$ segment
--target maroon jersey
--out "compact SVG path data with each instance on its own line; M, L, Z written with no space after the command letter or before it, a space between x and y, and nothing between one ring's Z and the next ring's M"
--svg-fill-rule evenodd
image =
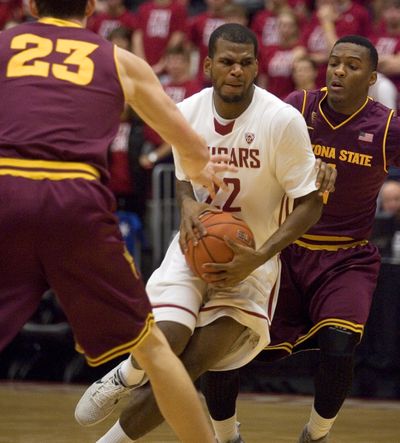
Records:
M73 23L54 19L43 19L36 22L23 24L0 33L0 51L2 63L0 65L0 93L2 104L0 108L0 157L35 159L88 163L100 171L104 180L106 175L107 159L107 150L117 131L124 102L124 97L115 63L114 46L96 34ZM21 116L24 112L24 104L28 101L30 113L25 115L24 124L20 124Z
M310 229L305 237L309 243L313 236L326 236L325 242L331 240L334 244L364 240L368 238L371 232L375 214L377 197L382 184L386 177L389 165L400 166L400 119L395 117L393 111L383 105L368 98L358 111L350 116L335 113L326 103L327 90L323 88L315 91L296 91L285 100L302 112L307 124L315 156L328 163L335 165L338 173L335 192L330 195L319 222Z

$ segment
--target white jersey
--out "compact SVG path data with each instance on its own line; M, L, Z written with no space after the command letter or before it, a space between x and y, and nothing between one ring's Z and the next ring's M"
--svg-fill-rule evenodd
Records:
M261 246L279 227L290 210L290 200L306 195L315 190L315 161L305 122L298 111L266 91L256 87L251 104L241 116L232 121L225 121L218 116L213 107L213 89L206 89L183 101L179 106L183 114L194 129L205 138L212 153L228 153L231 162L238 167L239 173L225 173L224 180L229 186L229 192L218 191L213 204L226 211L235 212L247 222L254 234L257 248ZM280 262L277 255L255 270L236 286L218 289L210 287L190 270L180 249L177 235L173 240L161 265L152 275L147 284L147 291L152 304L156 321L170 321L182 324L191 330L208 325L221 317L231 317L247 328L212 370L226 370L241 367L253 359L270 341L269 328L276 305L280 279ZM194 190L197 200L211 202L205 188L195 186ZM185 180L178 158L175 154L176 174L178 179Z
M213 88L207 88L183 101L178 105L185 118L196 131L204 137L212 154L229 154L231 162L239 168L238 173L225 172L223 176L230 189L226 192L219 190L212 204L226 211L235 212L247 222L255 237L256 247L260 247L280 226L291 205L284 201L285 194L291 199L305 196L316 189L315 182L316 178L315 159L304 119L297 110L261 88L255 87L253 99L246 111L235 120L225 122L217 115L213 105ZM200 201L206 201L209 196L204 187L194 186L196 198ZM179 163L179 159L174 150L177 179L186 180Z

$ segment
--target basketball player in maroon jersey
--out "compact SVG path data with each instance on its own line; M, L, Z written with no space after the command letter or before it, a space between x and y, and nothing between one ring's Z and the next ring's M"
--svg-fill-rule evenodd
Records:
M389 165L400 166L400 152L398 148L400 133L400 121L393 111L368 97L368 88L376 82L378 57L376 49L368 39L350 35L337 40L330 54L325 87L320 90L294 92L286 100L302 112L307 124L315 155L338 168L338 176L335 186L336 191L327 200L321 219L301 238L282 252L283 271L277 307L271 329L271 343L263 354L263 360L279 358L311 346L313 342L320 348L319 364L315 378L315 396L310 418L299 439L299 443L328 442L328 434L351 387L354 351L361 338L368 317L380 267L380 258L377 248L368 241L374 220L378 193L386 177ZM238 391L238 371L207 373L205 387L207 402L212 417L223 422L235 422L235 401Z
M57 295L73 329L77 349L84 353L90 365L97 366L122 354L132 354L142 369L134 368L129 357L118 369L103 378L102 390L92 390L87 403L76 410L76 418L85 425L85 406L94 408L100 404L106 409L144 379L144 370L151 380L162 411L180 440L188 442L200 435L204 441L213 442L214 438L193 385L179 360L171 351L163 335L155 324L151 307L133 260L126 250L113 212L115 201L107 187L107 150L117 131L121 112L126 101L167 140L178 145L189 174L213 190L213 181L221 182L214 173L229 168L209 161L208 147L186 122L171 99L167 96L147 63L130 53L117 47L85 28L86 18L95 10L95 0L30 0L31 12L40 20L22 24L0 34L0 94L3 102L0 111L0 230L2 234L2 257L0 269L0 351L10 342L35 311L44 292L51 286Z

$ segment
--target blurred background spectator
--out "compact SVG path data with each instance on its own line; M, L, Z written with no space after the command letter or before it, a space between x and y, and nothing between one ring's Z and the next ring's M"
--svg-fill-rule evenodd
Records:
M307 55L306 55L297 59L293 63L292 78L295 90L311 90L317 88L316 83L316 79L318 74L318 70L316 65L314 61Z
M197 74L199 80L204 86L209 85L209 81L203 71L203 62L208 52L208 43L210 35L216 28L225 23L224 10L225 6L229 4L231 0L205 0L206 10L189 18L188 25L188 38L191 45L191 49L195 54L194 62L196 66L195 66L194 70Z
M284 10L277 15L277 33L278 39L276 44L272 45L265 45L260 48L258 85L266 89L280 98L283 99L295 89L294 83L292 77L293 63L306 54L305 48L300 45L299 37L300 31L299 29L298 18L292 10Z
M116 28L122 26L133 32L137 27L135 14L126 8L124 0L106 0L100 3L100 7L94 15L89 18L87 27L105 38L109 38L110 33Z
M144 59L150 64L157 75L163 74L165 69L165 61L164 54L167 49L184 43L186 36L187 13L186 6L179 2L172 0L153 0L143 2L139 7L137 12L138 28L133 37L133 52L140 57Z

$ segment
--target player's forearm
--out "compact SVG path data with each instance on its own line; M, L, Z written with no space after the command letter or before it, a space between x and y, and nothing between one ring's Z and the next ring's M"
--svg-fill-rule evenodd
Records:
M158 79L148 64L136 56L118 48L117 52L121 78L127 101L142 119L150 126L168 143L174 146L185 174L191 179L198 176L209 160L208 148L204 140L189 125L173 101L164 91Z
M178 206L181 210L183 204L185 200L196 201L196 200L191 183L186 181L176 180L176 197L178 205Z
M318 192L316 191L307 196L297 200L297 204L292 213L287 218L277 231L259 248L258 253L263 262L268 260L287 246L292 243L311 228L319 219L321 215L323 206L322 198L318 196Z

